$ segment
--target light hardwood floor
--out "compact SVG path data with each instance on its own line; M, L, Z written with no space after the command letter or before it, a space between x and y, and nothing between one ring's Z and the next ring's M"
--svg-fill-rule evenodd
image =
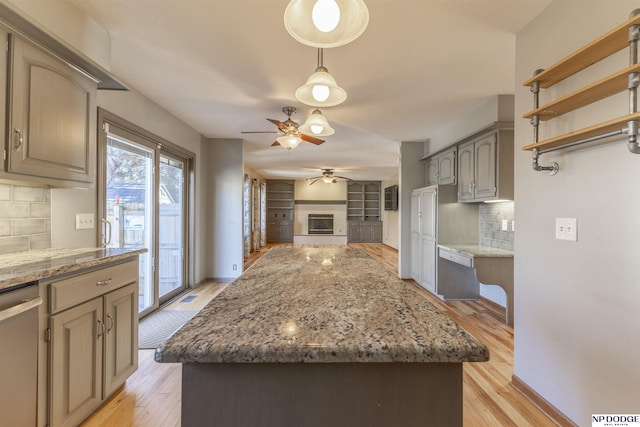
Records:
M513 369L513 328L504 324L504 310L486 301L459 301L445 302L435 297L411 280L405 280L408 286L413 286L436 306L487 345L491 353L491 361L484 363L465 363L463 393L464 427L530 426L541 427L556 425L541 411L510 385ZM139 350L139 369L118 392L84 423L85 427L133 426L138 427L165 427L180 426L181 384L181 369L179 364L160 364L153 361L153 350ZM227 284L210 282L190 291L188 295L198 295L192 302L182 303L185 294L164 308L175 310L196 310L201 308L225 288ZM363 249L387 268L397 273L397 250L381 244L350 244L349 246ZM267 252L270 247L276 246L293 247L293 245L268 245L257 253L252 254L245 264L245 269Z

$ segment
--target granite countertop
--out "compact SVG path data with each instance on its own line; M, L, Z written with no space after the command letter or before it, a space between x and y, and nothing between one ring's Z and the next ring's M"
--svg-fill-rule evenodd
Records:
M506 258L514 256L514 252L508 250L486 246L480 245L471 245L449 244L439 244L438 247L451 250L462 253L474 256L475 257L502 257Z
M0 289L20 284L43 279L48 277L79 270L127 258L147 252L146 248L138 249L77 248L69 249L53 248L49 249L12 253L2 255L0 261Z
M396 362L447 362L488 361L489 352L486 346L441 312L413 287L405 283L361 250L343 247L324 247L320 248L273 248L155 351L155 360L159 362L204 363L301 363Z

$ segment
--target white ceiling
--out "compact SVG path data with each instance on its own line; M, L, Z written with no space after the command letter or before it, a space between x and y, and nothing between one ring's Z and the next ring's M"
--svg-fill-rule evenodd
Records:
M366 0L370 15L369 26L360 38L345 46L324 50L324 64L348 94L347 102L322 111L337 132L319 146L306 143L291 151L271 146L276 134L241 134L242 131L268 131L276 128L264 118L286 120L281 108L290 104L299 110L292 118L301 124L312 109L296 101L294 92L316 68L317 50L297 42L285 31L282 14L289 0L70 0L108 32L112 39L111 70L115 76L151 99L207 137L244 139L246 165L266 177L305 178L318 175L321 168L335 168L337 173L355 179L384 179L397 174L398 141L426 140L456 118L467 114L497 94L513 94L515 85L515 34L549 4L552 0Z

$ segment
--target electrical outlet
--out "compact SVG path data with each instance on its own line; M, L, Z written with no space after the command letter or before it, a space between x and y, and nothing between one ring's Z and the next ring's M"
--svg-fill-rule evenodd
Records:
M237 269L237 264L233 264L232 269L233 267L233 271L236 271Z
M501 231L508 231L508 220L504 219L501 223Z
M577 218L556 218L555 234L556 238L560 240L577 241Z
M88 229L94 229L94 213L79 213L75 215L75 230Z
M512 220L511 223L512 231L515 232L515 220Z

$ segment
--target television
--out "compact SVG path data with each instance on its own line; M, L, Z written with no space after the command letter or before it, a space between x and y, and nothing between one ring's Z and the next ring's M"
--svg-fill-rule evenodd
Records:
M386 211L397 211L398 207L398 185L391 185L393 186L386 187L384 191L384 206Z

